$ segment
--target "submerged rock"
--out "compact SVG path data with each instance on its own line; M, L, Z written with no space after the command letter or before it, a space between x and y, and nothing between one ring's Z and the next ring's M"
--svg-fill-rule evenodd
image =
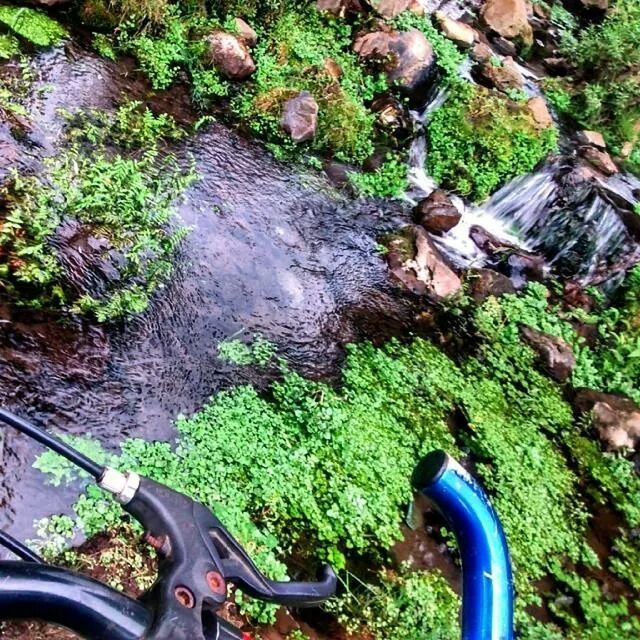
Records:
M298 143L310 140L315 136L317 125L319 108L317 103L311 94L306 91L301 91L298 95L286 101L283 106L283 112L281 120L281 126L284 131L290 135L293 141Z
M223 75L232 80L240 80L246 78L250 75L255 72L256 67L252 57L246 44L238 37L232 34L221 31L217 31L206 38L209 46L209 56L212 63L218 70Z
M380 30L362 35L357 38L354 45L354 51L363 59L377 62L383 65L389 82L398 86L410 94L414 94L427 85L432 78L435 70L435 54L431 44L420 30L412 28L407 31Z
M445 191L438 189L431 193L428 197L420 201L414 209L415 220L424 227L429 233L440 234L445 233L449 231L458 224L461 218L461 214L452 202L451 199Z
M576 366L576 360L570 345L560 338L540 332L533 328L525 325L520 328L521 335L525 342L537 352L539 359L541 365L548 374L558 382L564 382L568 380Z
M530 45L533 41L533 30L530 24L527 4L525 0L487 0L481 10L481 17L484 23L490 30L503 37L510 40L519 40L526 45Z
M640 407L630 399L619 395L600 392L588 389L582 389L577 392L574 401L577 409L584 413L591 413L593 425L602 441L609 450L636 449L640 443Z
M426 295L436 300L441 300L451 297L460 291L462 287L461 279L449 265L444 257L437 248L424 229L419 226L415 226L405 229L403 237L396 238L391 242L388 257L388 262L391 273L394 278L410 291L419 295Z

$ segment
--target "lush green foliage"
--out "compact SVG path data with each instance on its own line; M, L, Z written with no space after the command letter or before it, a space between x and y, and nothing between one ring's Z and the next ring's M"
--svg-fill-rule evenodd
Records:
M378 585L357 584L352 588L348 583L345 595L329 605L348 630L356 632L363 626L379 640L395 640L399 638L414 638L418 640L455 640L460 637L459 612L461 602L439 572L408 572L400 574L384 570Z
M532 170L556 146L557 134L553 126L541 131L537 129L526 107L515 103L496 93L459 81L451 85L451 92L446 103L433 114L428 127L428 171L442 185L474 200L483 200L506 181Z
M48 47L61 41L67 34L66 30L58 23L41 11L30 8L10 6L0 6L0 24L12 31L13 33L37 46Z
M170 260L183 233L171 229L172 204L192 178L178 169L171 157L158 160L155 137L163 133L168 124L165 117L157 118L126 105L114 118L113 129L88 126L82 135L72 131L69 138L77 140L67 151L44 161L44 171L37 175L15 175L5 191L8 208L0 233L3 260L0 266L0 277L7 293L23 304L39 307L60 307L77 312L94 314L101 321L143 311L148 304L150 295L166 280L172 268ZM95 260L80 267L74 263L69 272L60 254L65 250L64 230L74 227L72 242L94 244ZM138 157L127 157L111 151L104 145L107 140L123 142L130 146L146 145L147 149Z
M319 106L318 132L311 144L312 149L326 153L334 153L338 159L361 163L373 152L374 118L364 104L386 86L384 78L365 74L351 50L351 28L342 21L323 16L311 8L306 12L290 11L282 15L260 41L254 53L257 69L254 79L231 105L239 117L246 122L253 133L281 145L291 145L280 124L283 103L301 90L311 92ZM341 71L337 79L331 71L331 63L337 64Z
M563 52L577 67L575 76L565 81L553 82L550 96L560 112L570 115L583 127L601 130L616 152L620 151L625 142L635 143L635 153L631 155L630 164L632 169L640 172L640 164L636 155L640 146L640 131L636 128L640 118L640 16L640 2L636 0L620 0L612 8L602 23L593 25L585 29L566 29L562 46Z
M405 192L408 185L407 178L408 164L396 155L390 154L379 168L372 172L366 173L349 172L349 179L352 184L358 193L365 196L390 197L395 197Z

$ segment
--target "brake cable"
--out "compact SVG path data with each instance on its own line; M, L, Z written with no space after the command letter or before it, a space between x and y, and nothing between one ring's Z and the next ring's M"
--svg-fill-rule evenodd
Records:
M227 582L231 582L249 596L278 604L299 607L316 606L334 595L338 578L330 565L323 565L318 582L278 582L270 580L262 574L245 551L208 507L166 486L132 472L123 473L110 467L102 467L52 434L0 407L0 420L61 455L91 475L100 487L108 492L146 529L145 540L155 548L159 556L158 577L151 589L140 598L154 618L145 640L203 640L207 637L234 640L244 640L247 636L215 614L229 597ZM4 538L17 554L33 562L42 562L38 557L5 533Z

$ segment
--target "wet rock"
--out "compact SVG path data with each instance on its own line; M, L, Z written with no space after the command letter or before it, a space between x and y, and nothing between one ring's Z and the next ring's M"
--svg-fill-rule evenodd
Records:
M405 230L405 236L392 241L388 255L388 262L391 273L394 278L409 290L419 295L426 295L436 300L440 300L453 296L461 290L462 284L457 274L453 271L427 234L425 230L418 226L414 226Z
M606 147L606 143L603 136L600 132L587 130L584 130L577 132L576 137L580 144L593 146L600 149L604 150Z
M569 61L563 57L551 56L545 58L543 62L546 69L556 75L568 75L572 71L572 67Z
M458 20L454 20L441 11L437 11L435 15L443 35L454 42L462 48L468 48L472 47L476 39L476 32L472 27Z
M512 294L516 292L516 288L507 276L491 269L483 268L476 268L468 270L466 279L470 286L470 296L477 302L481 302L492 296L497 297L507 294Z
M484 42L477 42L473 47L471 51L471 56L475 61L482 62L491 59L494 53L490 46Z
M513 59L508 57L501 61L492 57L478 64L476 71L476 75L484 84L504 92L511 90L523 89L525 81Z
M310 140L314 137L317 128L318 112L319 111L318 104L310 93L306 91L301 91L298 95L288 100L284 103L281 121L281 126L284 131L290 135L293 141L298 143Z
M361 13L364 9L362 3L358 0L318 0L316 4L317 8L321 11L325 11L337 16L343 16L349 13Z
M492 31L509 40L517 40L526 46L533 43L533 31L529 21L528 8L525 0L487 0L481 10L481 17L484 24Z
M492 39L492 44L495 50L502 55L507 56L515 57L518 52L516 45L511 41L503 37L499 36Z
M635 450L640 443L640 407L630 399L616 394L609 394L587 389L581 389L575 394L574 403L577 409L583 413L591 413L593 425L606 448L612 450L630 449Z
M559 382L565 382L571 375L576 365L576 360L570 345L560 338L540 332L533 328L525 325L520 328L521 335L525 342L535 350L539 357L540 364L549 375Z
M371 110L376 113L380 124L387 129L409 131L411 126L411 122L406 110L400 100L390 95L386 95L375 99L371 105Z
M411 8L414 4L414 0L370 0L370 3L377 13L385 19L390 19L395 17L407 10Z
M238 36L241 42L251 49L257 44L258 37L255 31L246 21L238 17L235 20L235 24Z
M389 31L376 31L359 36L356 40L354 46L354 51L363 59L377 62L383 65L389 82L397 85L409 93L415 93L427 85L432 78L435 70L435 56L433 48L422 32L417 29L413 28L405 32Z
M619 171L615 163L607 152L595 148L591 146L584 146L580 148L580 154L584 159L601 173L607 176L611 176L615 174Z
M255 64L247 46L239 37L222 31L217 31L207 37L209 49L209 56L212 63L221 74L230 79L235 80L239 80L244 79L251 75L256 69Z
M48 8L55 7L71 3L71 0L29 0L25 3L34 6L44 8Z
M553 125L553 119L546 103L542 97L538 96L532 98L527 102L526 106L537 129L541 130L549 128Z
M609 0L580 0L580 3L587 9L596 9L602 11L607 11L609 7Z
M449 231L458 224L461 218L461 214L454 205L446 192L438 189L434 191L426 198L420 201L416 206L414 210L414 215L417 222L421 225L429 232L435 234L441 234Z
M542 256L529 252L511 243L501 240L478 225L472 225L469 235L473 242L484 252L494 260L496 268L506 269L507 274L512 280L516 287L524 285L528 279L537 280L544 280L546 264Z

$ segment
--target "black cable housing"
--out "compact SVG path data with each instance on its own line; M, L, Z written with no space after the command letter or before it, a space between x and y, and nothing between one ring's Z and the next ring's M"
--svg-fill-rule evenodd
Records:
M0 545L1 545L9 550L15 555L25 561L40 564L45 564L44 560L38 555L22 543L9 534L3 531L0 531Z
M29 437L35 440L64 457L74 464L88 473L97 480L101 478L104 472L104 467L96 463L86 456L43 429L15 415L4 408L0 408L0 420L18 430Z

